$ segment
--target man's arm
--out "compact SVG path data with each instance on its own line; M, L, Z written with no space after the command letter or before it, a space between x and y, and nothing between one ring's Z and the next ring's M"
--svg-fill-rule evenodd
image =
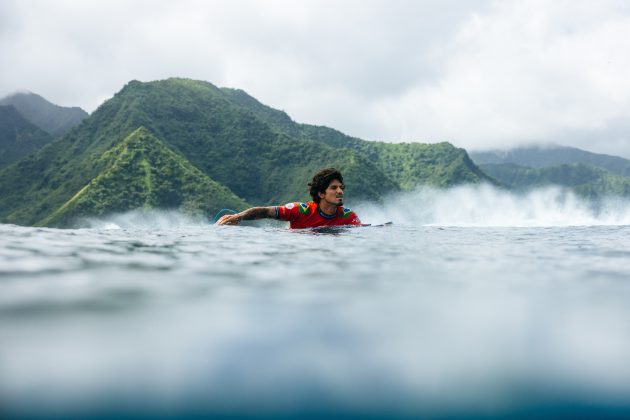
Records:
M225 215L220 218L216 223L218 225L233 225L237 224L242 220L251 220L265 218L276 218L276 206L270 207L256 207L250 208L239 213L231 215Z

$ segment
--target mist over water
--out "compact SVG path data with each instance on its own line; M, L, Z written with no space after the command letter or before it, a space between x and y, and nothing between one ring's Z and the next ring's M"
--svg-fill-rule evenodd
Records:
M380 206L348 202L365 223L395 222L392 226L350 229L326 234L287 230L285 224L269 221L234 227L211 226L205 217L191 217L174 211L134 212L81 221L82 228L61 230L0 225L0 412L9 416L66 417L237 415L363 417L538 416L595 417L630 414L630 250L629 204L624 200L609 200L594 205L558 189L543 189L520 196L482 185L439 191L425 189L393 197Z
M424 188L388 197L383 205L360 204L356 207L362 218L370 222L374 220L383 221L393 220L400 224L418 226L432 225L439 226L503 227L597 226L606 225L630 225L630 200L619 197L610 197L595 201L579 197L570 191L559 187L551 187L536 189L521 194L497 188L487 184L482 184L477 186L461 186L443 190Z
M630 199L619 197L610 197L594 200L579 197L569 190L558 187L545 187L521 193L504 190L488 184L481 184L476 186L467 185L444 189L420 188L411 192L403 192L389 196L381 204L353 202L350 196L347 204L357 212L364 223L378 224L392 221L398 225L413 226L507 227L617 226L630 224ZM206 226L212 219L214 215L190 215L174 210L137 210L109 216L101 218L88 218L77 221L77 227L97 229L171 229L181 227ZM268 220L243 223L249 226L286 227L284 223Z
M132 229L136 228L141 229L172 229L177 228L207 225L212 216L205 217L200 215L191 215L175 210L135 210L129 212L114 214L101 218L85 218L77 221L77 227L83 228L100 229Z

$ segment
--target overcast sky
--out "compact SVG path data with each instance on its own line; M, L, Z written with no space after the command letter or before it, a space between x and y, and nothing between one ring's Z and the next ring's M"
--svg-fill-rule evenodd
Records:
M31 90L62 106L80 106L90 113L132 79L147 81L176 76L205 80L219 86L242 88L265 104L286 111L295 121L328 126L367 140L432 142L447 141L468 149L503 148L534 142L552 142L630 157L630 2L626 0L482 1L310 1L288 0L232 1L4 0L0 1L0 97L18 90Z

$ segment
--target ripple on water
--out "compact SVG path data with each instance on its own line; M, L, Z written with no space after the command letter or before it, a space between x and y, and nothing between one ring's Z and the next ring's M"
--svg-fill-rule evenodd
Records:
M452 407L483 412L544 401L535 398L541 388L549 392L551 403L565 404L552 395L562 395L572 402L610 408L618 396L630 393L630 306L627 230L604 228L484 228L395 226L387 229L355 229L335 235L314 235L273 228L196 226L173 229L59 230L0 226L0 391L15 412L39 415L31 407L56 408L80 418L79 407L100 408L115 400L135 401L140 408L155 407L155 401L168 401L147 414L179 413L183 406L201 410L219 407L239 413L238 408L267 407L272 411L305 407L303 396L332 409L367 407L377 414L399 409L404 413L452 413ZM286 400L297 401L287 409Z

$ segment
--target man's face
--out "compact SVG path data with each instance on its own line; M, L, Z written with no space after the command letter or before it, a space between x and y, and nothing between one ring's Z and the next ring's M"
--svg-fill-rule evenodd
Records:
M331 181L324 193L318 193L321 200L337 206L343 206L344 185L340 181L335 179Z

